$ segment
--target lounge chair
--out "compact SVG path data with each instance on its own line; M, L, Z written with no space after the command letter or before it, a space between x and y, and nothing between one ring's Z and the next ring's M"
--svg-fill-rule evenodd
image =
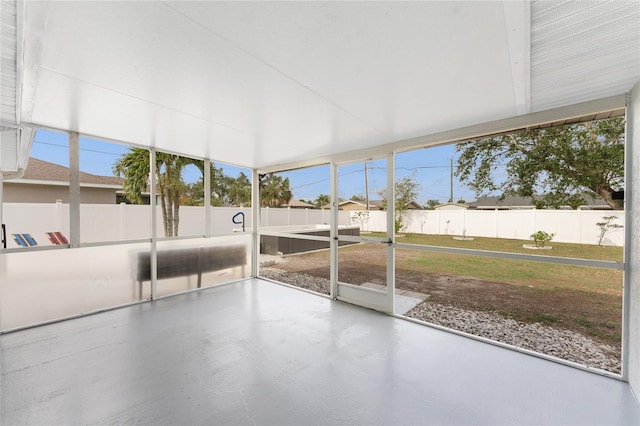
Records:
M22 234L12 234L14 240L21 248L34 247L38 245L38 244L35 239L30 235L32 234L24 233Z
M47 232L46 234L49 240L52 245L67 245L70 243L69 242L65 235L61 232Z

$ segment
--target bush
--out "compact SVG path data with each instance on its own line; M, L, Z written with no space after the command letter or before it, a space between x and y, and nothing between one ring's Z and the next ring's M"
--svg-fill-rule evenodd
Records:
M530 238L533 239L534 243L535 243L536 247L544 247L546 243L550 242L553 238L555 234L544 232L546 231L538 231L530 235Z

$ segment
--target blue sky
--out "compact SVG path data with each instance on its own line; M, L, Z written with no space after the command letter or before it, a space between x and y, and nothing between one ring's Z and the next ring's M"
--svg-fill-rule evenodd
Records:
M396 179L415 173L416 180L422 187L417 201L423 205L430 199L436 199L442 202L448 201L450 194L450 162L453 157L455 168L456 156L454 144L396 154ZM82 171L98 175L113 176L111 168L115 161L127 150L127 146L80 137L80 166ZM305 169L278 173L285 177L289 177L294 196L298 199L313 200L320 194L330 194L329 165L324 165ZM68 139L67 134L41 130L37 131L31 153L32 157L58 164L68 166ZM339 197L347 199L354 195L365 195L364 162L339 167ZM369 195L370 200L380 199L378 192L384 187L386 180L386 162L381 159L367 162ZM472 202L476 197L473 191L463 185L454 177L454 200L464 199ZM214 163L218 167L222 167L226 175L236 177L241 171L251 177L250 170L218 163ZM200 178L200 172L194 167L185 170L184 179L188 182L193 182Z

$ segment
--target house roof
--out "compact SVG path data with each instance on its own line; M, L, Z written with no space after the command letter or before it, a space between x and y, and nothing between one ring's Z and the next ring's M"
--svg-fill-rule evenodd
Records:
M69 168L56 164L30 157L24 174L21 179L10 181L17 183L28 181L37 182L59 182L67 185L69 181ZM112 186L120 188L124 185L124 179L113 176L100 176L84 172L80 172L80 182L82 186L101 185Z
M443 207L452 206L458 207L466 209L470 207L469 206L468 204L456 203L449 202L445 203L439 204L435 206L434 205L434 209L443 208Z
M369 200L369 210L384 210L384 200ZM348 204L355 205L362 207L363 210L366 209L366 203L361 201L350 200L346 200L339 203L339 208L343 207L343 206ZM423 207L415 201L411 201L409 204L409 209L422 209ZM322 207L325 208L331 208L330 203Z
M359 201L353 200L344 200L338 204L339 209L347 205L354 205L360 207L364 210L366 209L366 202ZM369 210L382 210L382 200L369 200ZM332 205L328 204L322 207L329 209Z
M313 208L316 206L312 204L304 201L301 201L297 199L291 199L289 203L288 204L284 204L283 207L300 208Z

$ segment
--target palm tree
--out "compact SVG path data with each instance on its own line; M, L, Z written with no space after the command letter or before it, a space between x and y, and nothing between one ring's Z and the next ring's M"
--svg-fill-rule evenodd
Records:
M157 192L160 196L165 236L169 237L178 235L180 198L187 188L182 178L182 171L189 163L198 165L201 161L166 153L158 152L156 156L155 170L157 178ZM128 153L123 154L113 166L114 175L125 178L123 189L125 196L130 202L138 204L142 203L142 192L149 188L150 160L149 151L141 148L130 148Z
M290 202L293 195L290 186L289 178L283 178L280 176L270 173L261 177L260 183L261 205L264 207L279 207Z
M326 205L330 203L330 199L329 195L323 194L319 194L315 200L314 205L318 208L322 208Z

